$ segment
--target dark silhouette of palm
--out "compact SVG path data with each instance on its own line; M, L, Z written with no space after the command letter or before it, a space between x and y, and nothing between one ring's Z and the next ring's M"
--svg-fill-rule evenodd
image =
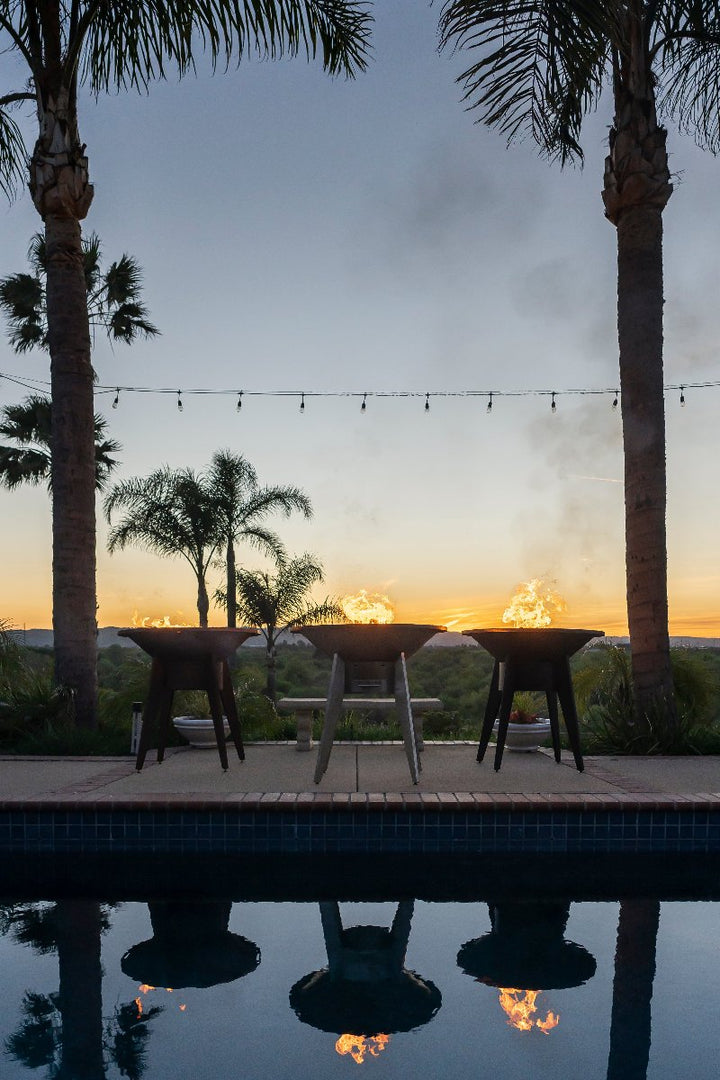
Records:
M603 194L606 216L616 228L618 259L618 339L625 470L627 605L631 646L634 700L639 716L658 705L675 718L668 636L665 437L663 387L663 338L662 213L671 193L665 130L657 120L658 105L714 151L720 146L717 100L720 93L720 3L688 3L671 0L607 0L595 3L537 0L445 0L440 19L441 45L470 51L473 62L460 77L466 102L483 123L497 128L511 140L529 132L545 155L563 163L582 158L580 135L585 115L595 109L604 88L610 84L614 108Z

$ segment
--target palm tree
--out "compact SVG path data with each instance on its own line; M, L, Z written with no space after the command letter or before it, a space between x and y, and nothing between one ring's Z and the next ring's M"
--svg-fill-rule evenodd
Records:
M323 568L312 555L306 553L295 558L278 560L277 574L260 571L238 571L236 575L237 613L243 622L260 630L266 641L267 670L266 696L274 702L276 695L276 651L278 639L282 633L304 624L345 619L343 610L335 600L328 598L316 603L307 598L312 587L323 580ZM227 592L218 589L214 597L222 606L227 606Z
M81 241L90 326L103 326L110 340L131 344L138 336L155 337L160 331L148 320L148 309L142 301L142 272L134 257L124 254L104 272L102 266L102 249L99 237L94 233ZM8 320L10 342L16 352L21 353L36 347L48 350L47 301L46 289L47 269L47 253L44 235L37 233L32 238L27 252L32 273L17 273L0 279L0 307Z
M0 414L0 437L12 439L16 445L0 446L0 485L12 490L23 483L35 485L45 482L52 492L51 418L52 406L49 398L38 395L31 395L18 405L6 406ZM111 472L120 463L114 455L122 449L118 442L105 438L107 421L97 413L94 418L95 465L95 488L101 492L107 484Z
M300 511L308 519L312 514L310 500L299 488L287 486L273 486L259 487L256 472L252 465L240 455L225 450L216 452L213 456L208 476L210 494L215 503L219 526L223 534L225 551L227 625L232 628L238 624L234 583L236 578L235 544L241 539L276 558L282 558L283 549L278 537L263 526L262 522L269 514L281 511L286 517L295 510Z
M173 67L180 76L194 69L198 53L208 53L213 64L228 64L251 51L268 58L303 52L310 58L318 56L327 72L352 76L366 66L370 20L366 4L360 0L269 0L260 4L236 0L158 0L151 4L128 0L120 5L83 0L60 4L53 0L0 0L0 31L4 44L24 65L29 81L28 90L0 99L0 165L5 189L10 189L24 158L9 111L19 102L32 101L37 111L37 137L30 161L29 190L43 222L46 246L48 343L51 360L53 475L53 617L56 679L75 690L77 725L91 728L96 722L96 623L93 382L87 296L83 264L80 223L87 216L93 197L85 145L79 131L78 92L81 84L97 94L130 87L142 90Z
M209 601L206 583L206 576L213 558L224 537L219 525L214 505L201 476L188 468L173 470L165 465L145 478L132 478L115 484L107 493L104 504L105 514L109 523L115 510L125 510L125 516L109 530L108 549L110 553L132 545L144 547L163 557L183 557L191 567L197 580L197 604L200 627L208 626Z
M445 0L440 19L440 45L467 49L473 54L473 63L460 77L465 99L483 122L504 132L510 140L529 131L544 153L562 163L583 157L579 141L584 116L596 106L606 80L611 81L614 109L603 195L606 216L617 229L619 357L625 468L626 565L627 601L635 707L640 715L658 700L674 713L668 630L663 349L662 213L672 191L666 147L666 132L657 121L658 101L713 150L720 145L717 104L720 93L720 4L711 0Z

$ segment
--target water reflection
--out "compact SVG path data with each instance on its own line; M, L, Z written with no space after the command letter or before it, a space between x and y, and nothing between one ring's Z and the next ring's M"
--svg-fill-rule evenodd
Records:
M140 984L167 988L208 987L236 980L254 971L260 962L260 950L255 943L229 930L232 902L177 902L155 901L148 904L154 937L130 947L121 960L122 971Z
M367 1037L405 1032L425 1024L436 1014L441 1004L441 993L434 984L404 967L414 905L412 901L400 901L390 928L360 925L343 928L338 902L325 900L319 904L329 966L305 976L294 985L290 992L290 1004L301 1021L325 1032Z
M656 900L621 900L616 944L609 1054L607 1080L646 1080L651 1042L651 1004L656 964L656 948L659 923L660 905Z

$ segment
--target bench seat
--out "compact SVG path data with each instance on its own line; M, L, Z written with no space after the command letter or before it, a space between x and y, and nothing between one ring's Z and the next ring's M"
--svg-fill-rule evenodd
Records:
M296 750L301 751L309 751L312 746L312 722L314 714L324 711L327 699L323 697L301 698L283 697L277 703L277 710L294 713L297 718L297 737ZM389 712L396 707L395 697L345 697L342 704L343 715L352 710ZM411 705L418 752L423 749L423 717L426 712L437 711L443 708L442 701L437 698L411 698Z

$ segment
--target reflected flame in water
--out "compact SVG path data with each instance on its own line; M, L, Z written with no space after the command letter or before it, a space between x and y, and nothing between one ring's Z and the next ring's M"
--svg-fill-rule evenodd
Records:
M349 1034L344 1034L336 1041L335 1048L338 1054L343 1055L350 1054L355 1062L361 1065L364 1061L366 1054L376 1057L386 1048L390 1040L390 1035L380 1034L367 1037Z
M144 995L148 993L159 989L171 994L174 993L174 989L170 987L161 988L148 984L143 983L138 986L139 994ZM137 1020L141 1019L144 1010L142 998L138 996L134 999L137 1009ZM178 1007L180 1011L186 1011L187 1005L181 1003Z
M502 616L502 622L518 628L540 628L551 625L553 612L563 612L567 606L563 598L541 579L533 579L519 586Z
M388 597L377 593L368 593L366 589L361 589L358 593L341 598L340 604L346 617L353 623L372 624L388 624L394 622L394 609Z
M507 1015L507 1023L518 1030L523 1031L529 1031L536 1027L546 1035L559 1024L559 1015L550 1011L544 1020L534 1017L537 1010L536 1000L540 991L511 988L499 988L499 1003Z

